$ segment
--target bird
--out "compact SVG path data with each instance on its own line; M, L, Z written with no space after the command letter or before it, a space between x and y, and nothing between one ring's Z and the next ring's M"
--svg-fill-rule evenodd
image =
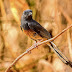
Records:
M36 21L32 18L32 15L33 13L31 9L26 9L28 10L23 11L23 13L21 17L21 25L20 25L22 32L23 30L25 34L37 43L38 41L42 41L50 39L51 37L50 33L42 26ZM53 49L53 50L61 60L61 61L67 65L70 65L68 66L72 67L72 62L69 60L68 59L57 47L54 43L55 42L51 41L46 44L49 45L50 48Z

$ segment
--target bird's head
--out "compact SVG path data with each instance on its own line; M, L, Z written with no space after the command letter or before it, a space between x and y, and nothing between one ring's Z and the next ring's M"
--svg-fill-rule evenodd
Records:
M23 16L24 19L28 20L32 19L32 10L29 9L24 11L22 16Z

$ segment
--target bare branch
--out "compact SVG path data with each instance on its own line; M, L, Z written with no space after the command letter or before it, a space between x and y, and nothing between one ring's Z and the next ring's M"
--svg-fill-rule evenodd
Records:
M10 68L11 68L16 64L18 60L22 58L23 56L27 54L31 51L37 47L33 47L35 46L33 45L29 48L23 53L15 59L11 65L7 68L5 72L9 72ZM72 24L66 28L60 33L54 37L48 40L46 40L37 44L37 46L39 46L43 44L54 40L58 37L63 33L68 30L68 29L72 27Z
M60 5L59 8L61 12L64 16L68 22L68 25L67 26L71 24L72 22L72 20L69 16L63 9ZM68 29L67 34L68 43L69 53L72 60L72 53L71 42L69 30Z

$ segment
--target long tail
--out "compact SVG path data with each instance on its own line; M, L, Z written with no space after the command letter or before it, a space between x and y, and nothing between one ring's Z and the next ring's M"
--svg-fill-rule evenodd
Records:
M70 67L72 67L72 62L68 60L68 58L56 46L53 42L50 42L52 44L52 46L48 44L47 44L57 55L61 59L62 62L64 62L66 65L69 65ZM54 46L52 47L52 46Z

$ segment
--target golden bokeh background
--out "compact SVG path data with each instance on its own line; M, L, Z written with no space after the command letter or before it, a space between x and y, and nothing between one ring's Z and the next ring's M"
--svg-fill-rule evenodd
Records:
M64 29L71 24L72 24L72 0L0 0L0 72L5 72L6 68L21 54L26 51L26 49L30 47L34 42L34 41L29 38L22 32L20 28L21 22L21 16L24 10L28 9L32 9L33 13L33 19L35 19L37 21L50 32L51 36L53 37L55 36ZM31 51L31 54L28 54L23 57L11 68L10 72L72 72L72 68L71 68L63 63L57 56L47 45L43 44L44 45L39 46L37 50L37 48ZM68 30L63 34L57 38L54 42L61 51L67 56L70 61L72 61L72 28L71 28Z

